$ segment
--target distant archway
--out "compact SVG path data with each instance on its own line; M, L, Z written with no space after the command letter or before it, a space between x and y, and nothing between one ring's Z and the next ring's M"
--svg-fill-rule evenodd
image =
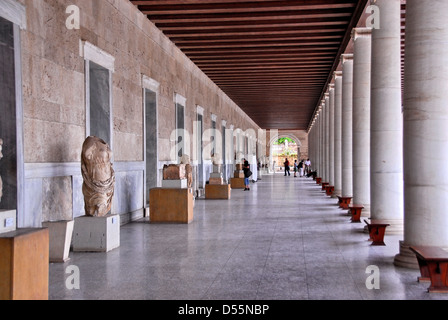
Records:
M301 150L302 144L299 138L293 134L291 133L280 133L276 135L271 137L270 136L269 147L269 157L270 161L269 165L271 169L272 169L276 172L279 168L283 166L283 160L284 156L280 156L274 155L275 143L280 139L284 138L288 138L294 141L297 147L297 156L295 157L289 157L289 160L294 159L300 160Z

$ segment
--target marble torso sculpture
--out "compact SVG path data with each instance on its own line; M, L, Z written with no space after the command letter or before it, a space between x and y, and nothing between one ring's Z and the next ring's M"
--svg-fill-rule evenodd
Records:
M1 202L3 194L3 185L1 175L0 177L0 202ZM0 160L1 160L3 156L2 151L3 141L4 140L0 139Z
M87 216L98 217L104 217L110 212L112 204L112 199L114 194L115 174L111 160L112 156L112 152L106 142L96 137L88 137L83 145L81 164L82 174L84 181L82 190L83 191L85 206L85 212Z
M181 159L181 164L185 164L186 166L186 172L188 188L192 188L193 182L192 165L191 167L190 161L190 157L187 155L183 155Z

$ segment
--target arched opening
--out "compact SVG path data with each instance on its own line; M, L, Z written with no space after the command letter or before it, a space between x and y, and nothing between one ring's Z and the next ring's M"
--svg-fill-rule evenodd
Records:
M286 133L282 133L277 135L272 136L269 143L269 150L270 168L275 172L284 172L283 164L287 158L291 164L296 160L301 161L301 150L302 144L300 140L295 135Z

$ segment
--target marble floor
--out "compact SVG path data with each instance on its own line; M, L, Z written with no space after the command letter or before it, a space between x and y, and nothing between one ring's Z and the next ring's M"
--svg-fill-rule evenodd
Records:
M50 264L50 288L49 295L52 300L300 300L448 300L448 294L430 294L426 291L428 284L416 282L420 271L398 268L393 265L394 256L399 252L399 242L403 236L386 235L387 247L371 247L367 234L363 232L364 224L352 224L346 211L339 209L335 200L326 196L312 179L287 177L279 174L267 176L252 186L252 191L232 190L232 199L228 201L197 200L194 211L194 221L189 225L156 225L144 220L122 226L120 247L108 253L70 253L71 260L64 264ZM378 266L379 276L376 281L380 289L368 289L365 283L369 276L366 271L369 266ZM79 269L79 288L71 289L69 283L77 283L71 278L70 265Z

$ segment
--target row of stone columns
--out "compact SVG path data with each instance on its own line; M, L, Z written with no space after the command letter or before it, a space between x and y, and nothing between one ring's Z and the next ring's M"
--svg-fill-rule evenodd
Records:
M400 244L400 252L395 259L395 265L416 267L416 259L409 249L410 245L433 245L448 248L448 215L445 211L448 204L448 105L443 96L448 90L448 25L445 20L448 15L448 1L408 0L406 11L406 51L404 93L403 99L401 52L401 0L375 0L374 4L380 9L380 28L355 28L352 34L353 54L343 54L341 60L341 71L335 72L333 84L328 88L310 133L310 152L322 181L334 186L334 195L352 198L352 204L364 205L364 215L376 220L385 220L391 224L388 233L404 233L404 239Z

